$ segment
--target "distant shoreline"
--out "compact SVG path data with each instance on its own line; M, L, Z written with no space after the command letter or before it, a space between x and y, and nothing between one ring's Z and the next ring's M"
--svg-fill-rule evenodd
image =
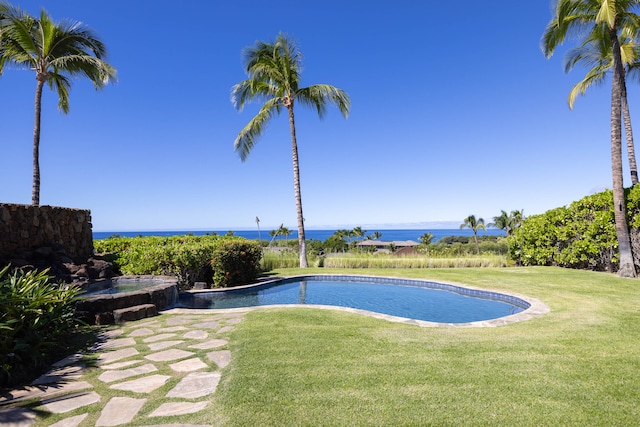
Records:
M446 236L464 236L469 237L473 236L472 230L466 228L464 229L372 229L366 231L365 236L370 235L377 231L382 234L379 240L390 241L402 241L411 240L419 242L420 236L426 233L432 233L434 242ZM93 239L98 240L105 239L115 235L122 237L154 236L199 235L203 235L216 233L218 235L226 235L230 230L209 230L183 231L119 231L93 232ZM255 230L232 230L234 235L253 240L260 238L262 240L271 240L269 233L270 230ZM337 229L324 229L322 230L310 229L305 231L305 236L307 240L319 240L323 241L330 237ZM504 236L504 231L499 229L489 228L487 231L479 230L478 235ZM292 232L287 239L292 240L297 239L297 231L291 230ZM277 240L285 240L285 236L278 236Z

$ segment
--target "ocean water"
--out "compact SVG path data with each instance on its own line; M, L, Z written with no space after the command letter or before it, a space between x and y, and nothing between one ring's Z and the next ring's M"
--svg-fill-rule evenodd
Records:
M426 233L430 233L434 236L432 242L436 242L443 237L452 236L473 236L472 230L466 228L464 229L395 229L367 230L366 235L372 234L376 231L381 232L380 241L404 241L411 240L419 242L419 237ZM221 235L227 234L229 230L208 230L186 231L119 231L93 232L93 238L96 240L104 239L116 235L123 237L150 236L169 236L190 234L197 235L202 235L214 233ZM240 236L253 240L260 238L263 240L271 240L271 236L269 236L269 230L262 230L259 232L257 230L232 230L234 235ZM337 230L333 229L319 230L313 229L309 229L305 231L307 241L313 239L323 241L330 237ZM495 235L502 236L506 233L502 230L489 228L485 231L481 230L478 233L479 236L486 235ZM297 231L293 231L288 240L293 240L297 239ZM284 240L284 236L278 236L277 240Z

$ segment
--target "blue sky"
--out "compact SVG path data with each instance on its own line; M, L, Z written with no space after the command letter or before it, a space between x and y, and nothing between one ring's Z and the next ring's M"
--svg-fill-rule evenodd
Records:
M184 1L179 4L162 0L92 2L84 0L12 2L34 14L44 7L57 21L66 18L82 21L96 31L109 49L108 61L118 69L118 82L97 93L88 81L75 80L70 97L70 114L58 113L55 93L45 88L41 140L41 204L91 209L94 231L163 230L217 230L254 228L257 215L263 228L296 227L289 130L286 115L276 117L244 164L232 148L236 135L257 111L259 104L251 104L238 113L230 102L230 88L245 78L240 52L257 40L270 41L281 31L295 37L304 56L303 86L327 82L348 92L353 105L347 121L334 109L321 121L313 111L296 108L304 215L308 228L339 228L360 225L370 228L429 228L443 221L455 227L470 213L489 221L502 210L524 209L525 215L538 214L611 186L609 111L609 86L594 88L569 111L566 101L570 88L585 74L581 68L565 75L562 66L563 49L547 61L538 44L551 14L551 1L454 2L380 1ZM1 138L0 203L31 203L34 73L7 69L0 80L2 134ZM638 108L635 85L629 88L631 113Z

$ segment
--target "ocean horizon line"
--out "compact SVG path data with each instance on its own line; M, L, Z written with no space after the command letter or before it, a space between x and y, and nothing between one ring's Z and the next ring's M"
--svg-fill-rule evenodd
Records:
M98 240L116 236L124 237L151 236L164 237L189 234L196 235L205 235L213 233L220 235L224 235L231 231L233 235L253 240L273 240L268 231L264 230L258 230L254 228L249 230L220 230L187 230L119 231L93 232L93 239ZM466 228L444 228L438 229L430 228L408 229L381 229L365 230L365 237L376 232L380 233L379 241L405 241L410 240L419 241L421 236L426 233L431 233L433 237L433 242L448 236L460 236L469 237L473 236L473 230ZM306 240L319 240L324 241L341 228L332 228L330 229L305 229L305 236ZM485 230L478 230L478 236L489 235L497 236L504 235L503 229L489 228ZM275 240L297 239L297 230L292 230L289 236L278 236Z

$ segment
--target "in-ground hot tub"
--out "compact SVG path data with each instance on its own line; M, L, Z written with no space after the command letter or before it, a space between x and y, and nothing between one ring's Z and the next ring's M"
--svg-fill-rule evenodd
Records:
M130 320L136 320L156 315L158 311L173 306L178 300L178 286L176 278L167 276L121 276L92 284L88 287L86 292L76 304L76 316L82 320L90 324L102 325L122 322Z

